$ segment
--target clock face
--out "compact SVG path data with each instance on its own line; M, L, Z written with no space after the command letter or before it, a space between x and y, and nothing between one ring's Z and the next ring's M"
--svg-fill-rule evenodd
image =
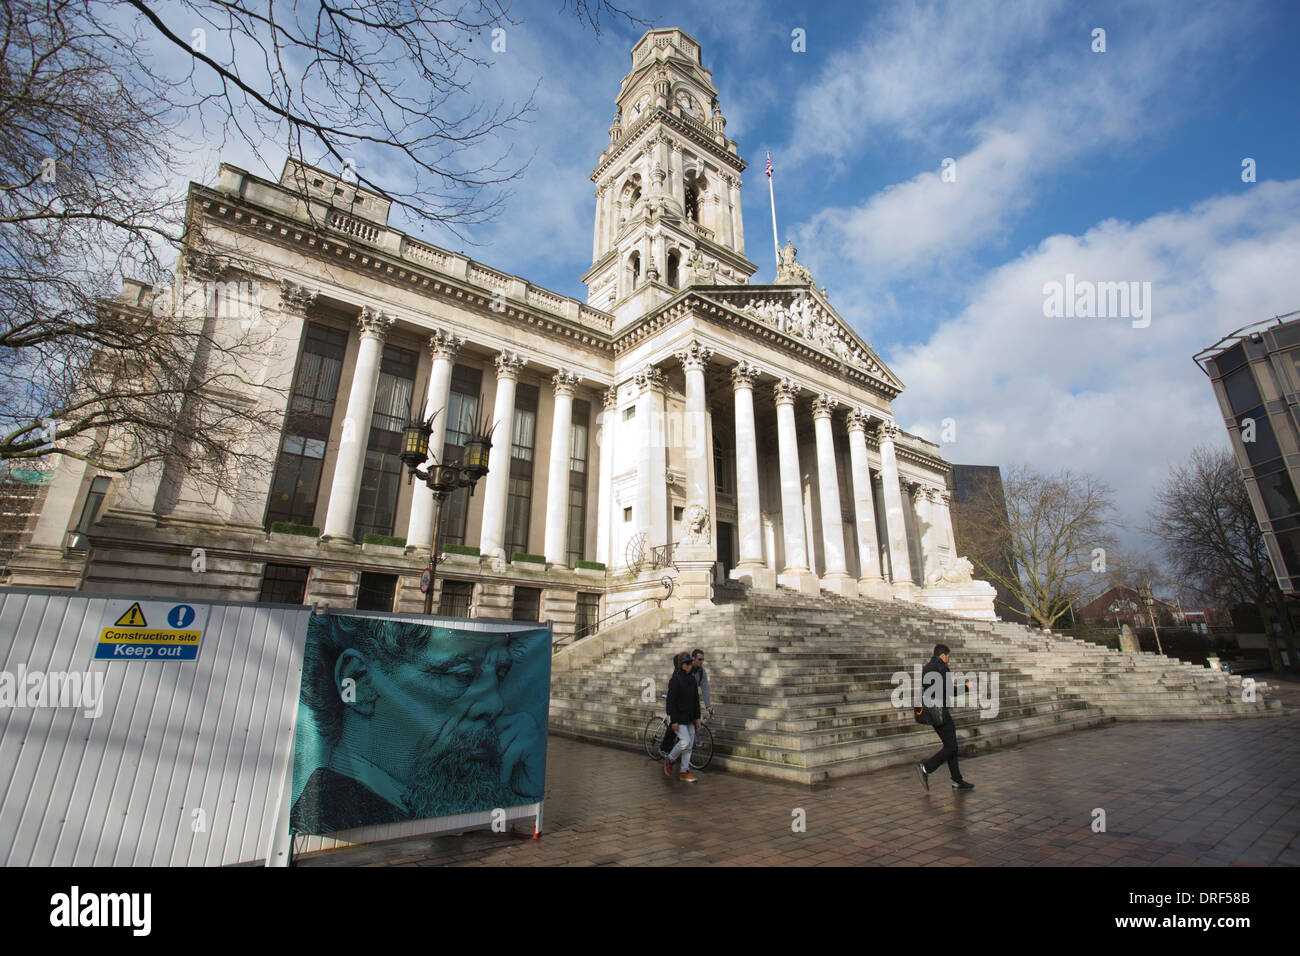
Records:
M633 107L633 113L634 117L639 117L643 115L648 111L651 101L651 93L648 91L642 93L636 102Z
M703 111L690 94L683 90L677 93L675 99L675 103L684 112L699 120L703 120Z

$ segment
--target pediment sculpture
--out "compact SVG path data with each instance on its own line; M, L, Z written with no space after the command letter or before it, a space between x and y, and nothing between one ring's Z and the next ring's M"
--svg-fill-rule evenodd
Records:
M835 319L830 316L813 297L806 294L798 294L789 299L752 297L739 307L741 312L762 323L794 337L801 338L835 355L840 361L857 366L875 374L883 374L883 368L853 342Z

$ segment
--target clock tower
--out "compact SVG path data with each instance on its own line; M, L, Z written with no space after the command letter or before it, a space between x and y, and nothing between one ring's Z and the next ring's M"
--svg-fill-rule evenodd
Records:
M745 257L740 192L741 174L747 165L738 155L736 142L725 137L725 123L710 72L701 65L700 44L679 28L649 30L632 49L632 70L622 79L608 145L601 153L591 179L597 185L592 265L584 276L590 305L614 313L618 325L625 324L688 285L745 285L757 267Z

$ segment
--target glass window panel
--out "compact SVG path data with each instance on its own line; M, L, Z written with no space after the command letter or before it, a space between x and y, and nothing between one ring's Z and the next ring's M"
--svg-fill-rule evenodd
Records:
M1242 367L1223 378L1222 383L1233 411L1239 413L1246 409L1250 409L1261 404L1262 400L1249 365Z
M1290 477L1284 469L1263 477L1257 476L1258 486L1269 518L1281 518L1300 511L1300 504Z
M1240 416L1237 423L1239 428L1243 429L1243 445L1253 466L1258 466L1279 457L1281 452L1273 430L1263 406L1259 406ZM1244 441L1245 424L1248 419L1254 422L1254 441Z

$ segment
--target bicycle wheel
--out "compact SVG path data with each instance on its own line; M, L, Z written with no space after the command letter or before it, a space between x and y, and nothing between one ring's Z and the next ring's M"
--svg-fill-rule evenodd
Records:
M643 742L647 755L652 759L661 759L660 746L667 726L663 718L659 716L654 716L647 722L643 736Z
M697 732L695 742L690 761L692 769L703 769L708 766L713 756L714 747L713 736L707 725L701 725Z

